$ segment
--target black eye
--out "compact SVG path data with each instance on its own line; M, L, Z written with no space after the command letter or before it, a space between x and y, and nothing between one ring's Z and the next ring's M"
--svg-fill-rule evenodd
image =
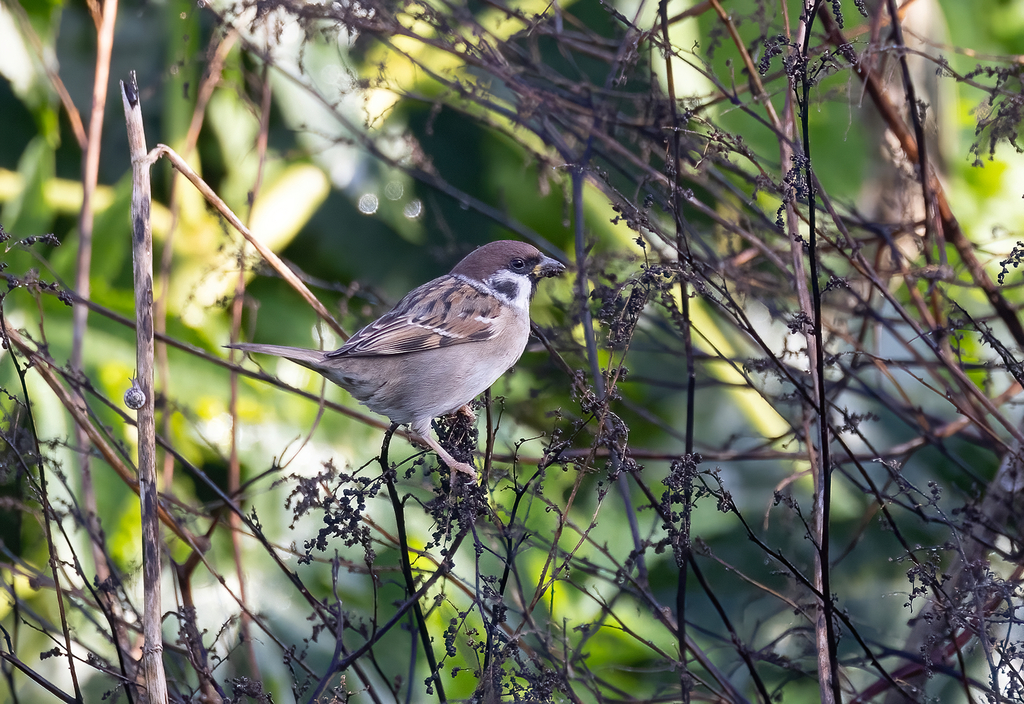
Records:
M525 261L521 258L516 258L512 259L509 263L509 268L514 271L519 272L525 271L527 269L527 265Z

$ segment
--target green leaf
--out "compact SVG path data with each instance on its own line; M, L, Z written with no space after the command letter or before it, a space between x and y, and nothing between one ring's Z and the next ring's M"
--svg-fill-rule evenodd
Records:
M54 150L46 136L39 135L33 138L22 153L18 165L18 172L22 177L24 185L20 193L5 204L1 216L6 229L14 238L47 233L55 214L47 204L44 195L44 187L47 181L54 177L55 169Z

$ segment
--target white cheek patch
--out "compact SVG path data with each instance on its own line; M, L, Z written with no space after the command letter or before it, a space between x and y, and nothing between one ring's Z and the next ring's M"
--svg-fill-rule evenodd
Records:
M528 311L532 290L532 284L528 277L503 270L497 272L488 278L486 282L493 294L507 304L519 310Z

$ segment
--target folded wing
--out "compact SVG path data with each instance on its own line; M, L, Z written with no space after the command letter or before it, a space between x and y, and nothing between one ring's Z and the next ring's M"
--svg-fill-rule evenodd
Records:
M447 275L427 283L411 292L391 311L355 334L341 348L326 354L328 358L403 354L440 348L463 343L484 341L493 338L499 331L497 324L500 304L494 297L479 290L459 277Z

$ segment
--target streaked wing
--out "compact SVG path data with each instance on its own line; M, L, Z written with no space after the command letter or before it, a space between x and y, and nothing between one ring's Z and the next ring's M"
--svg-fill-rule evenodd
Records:
M411 292L391 311L355 334L339 349L329 353L326 357L345 357L401 354L428 350L463 343L489 340L497 334L497 317L500 305L495 298L478 290L468 283L450 275L446 275L425 284Z

